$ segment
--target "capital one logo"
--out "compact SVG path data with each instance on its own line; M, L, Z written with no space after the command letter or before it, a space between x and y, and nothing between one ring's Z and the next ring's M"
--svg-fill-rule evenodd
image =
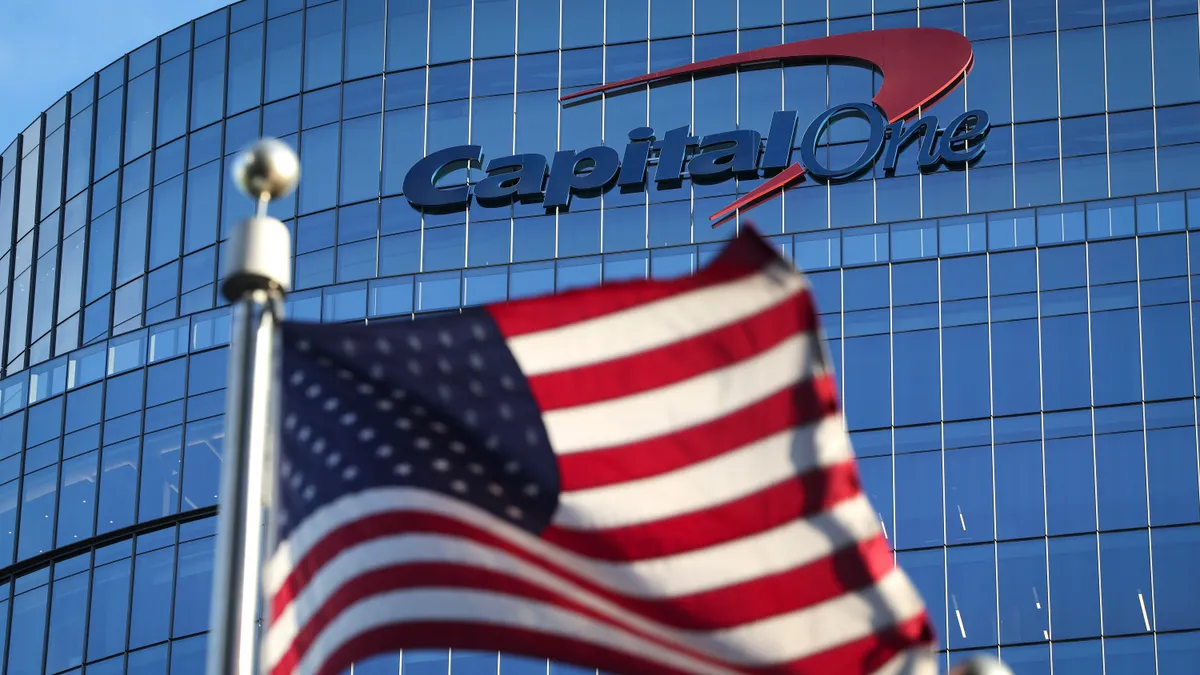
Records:
M472 198L484 206L500 206L517 201L542 203L547 210L568 209L572 195L595 196L617 185L625 190L643 188L652 179L661 190L676 187L685 179L713 183L734 178L767 179L710 217L715 227L739 210L747 211L811 176L818 181L838 182L853 180L881 159L885 175L894 174L901 150L916 142L918 168L928 171L942 165L964 165L983 153L990 120L984 110L969 110L941 128L935 115L914 119L920 109L934 104L955 89L974 65L971 44L962 35L943 29L905 28L846 34L784 44L712 59L611 83L563 96L561 102L590 99L640 85L727 73L744 66L774 63L793 65L825 61L867 64L883 73L883 84L871 102L851 102L832 107L808 123L794 152L798 118L795 111L775 111L765 140L758 130L740 129L696 136L686 124L658 134L649 126L631 130L623 153L603 144L580 150L560 150L549 159L539 154L520 154L491 158L483 167L484 149L478 145L460 145L435 151L416 163L406 175L403 188L407 199L417 208L442 212L465 209ZM818 145L831 124L848 116L867 120L871 130L860 156L848 166L828 167L818 155ZM446 175L466 167L483 168L486 174L476 185L437 186Z

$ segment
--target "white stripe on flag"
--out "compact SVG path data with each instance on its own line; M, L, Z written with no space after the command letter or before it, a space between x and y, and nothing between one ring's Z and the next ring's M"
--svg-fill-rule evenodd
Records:
M325 602L350 580L374 570L414 563L452 563L480 568L481 579L491 572L509 576L558 593L604 615L606 619L647 634L677 647L696 651L735 666L757 667L795 661L866 637L917 615L923 608L920 598L896 568L873 586L839 595L825 602L728 628L709 631L678 630L640 617L572 583L498 549L452 536L430 535L402 535L349 548L321 569L311 584L271 626L263 644L264 656L274 665L291 646L301 628Z
M869 540L879 534L879 524L865 494L845 501L820 514L787 523L774 529L702 549L670 556L624 563L599 561L564 551L477 508L439 494L411 488L380 488L354 494L328 505L303 524L288 542L295 546L282 545L265 567L263 582L266 592L274 596L297 560L311 547L310 541L318 541L349 522L380 513L409 509L436 513L472 524L532 553L562 569L568 569L599 586L633 598L671 598L728 586L809 564L847 546Z
M656 521L706 509L745 497L789 479L796 479L804 473L850 460L853 456L841 416L834 415L803 427L790 429L704 461L651 477L590 489L562 493L554 519L555 525L572 530L600 530Z
M652 349L700 335L755 315L796 295L808 287L805 278L786 265L780 264L737 280L703 288L557 328L509 338L508 345L525 375L534 376L603 362Z
M543 418L552 447L560 455L606 448L664 435L685 429L725 416L816 375L823 366L818 334L810 332L797 334L766 351L727 367L709 371L682 381L634 395L544 413Z
M398 623L457 622L481 625L493 625L527 630L569 639L588 642L686 671L711 675L736 675L735 672L671 650L621 629L553 605L487 591L429 589L395 591L373 595L339 613L326 629L320 633L300 663L297 673L312 673L340 647L357 635L385 626Z

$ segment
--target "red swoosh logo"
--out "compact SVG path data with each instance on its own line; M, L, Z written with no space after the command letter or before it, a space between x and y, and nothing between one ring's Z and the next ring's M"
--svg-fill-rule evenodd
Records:
M562 102L636 85L704 74L715 74L735 69L740 66L777 62L790 64L829 59L863 62L880 70L885 80L873 101L891 122L906 119L923 107L931 105L955 89L974 64L971 43L962 35L945 29L927 28L898 28L832 36L784 44L706 60L595 87L563 96ZM716 227L737 210L749 210L800 180L805 171L797 162L710 217Z

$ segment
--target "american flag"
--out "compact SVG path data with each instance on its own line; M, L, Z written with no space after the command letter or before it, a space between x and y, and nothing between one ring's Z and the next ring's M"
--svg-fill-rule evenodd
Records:
M271 526L275 541L262 574L268 627L261 644L264 672L337 674L354 661L385 650L426 647L501 650L580 664L626 675L936 673L931 626L919 594L898 566L860 482L808 283L757 235L746 231L701 272L680 280L631 282L478 308L411 322L350 325L283 324L281 429Z

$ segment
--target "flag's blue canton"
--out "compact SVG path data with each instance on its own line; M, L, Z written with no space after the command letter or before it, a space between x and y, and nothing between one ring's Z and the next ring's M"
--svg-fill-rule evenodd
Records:
M557 505L559 489L558 465L528 383L488 313L478 310L408 322L361 325L283 324L282 391L277 517L280 541L311 512L349 492L376 487L415 486L457 497L536 533L547 525Z

